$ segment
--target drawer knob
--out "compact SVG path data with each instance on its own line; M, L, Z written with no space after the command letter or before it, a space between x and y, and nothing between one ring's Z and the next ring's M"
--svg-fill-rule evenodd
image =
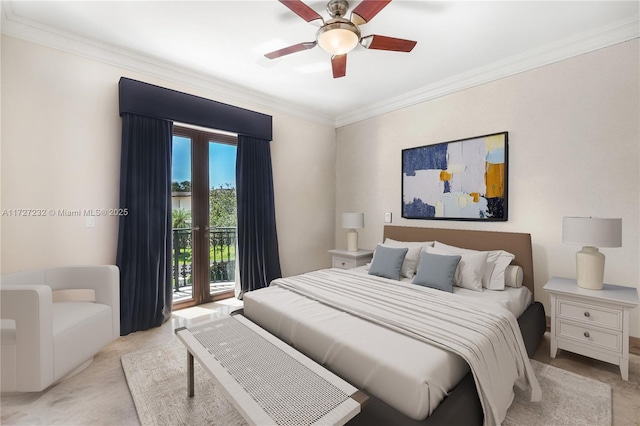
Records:
M588 318L590 317L590 313L587 311L585 311L584 314L584 316Z
M591 337L590 336L589 332L585 331L584 333L584 337L587 338Z
M345 266L346 264L346 262L342 262L342 266Z

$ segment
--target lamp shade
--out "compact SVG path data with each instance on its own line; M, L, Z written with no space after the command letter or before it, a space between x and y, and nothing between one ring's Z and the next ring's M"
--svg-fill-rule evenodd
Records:
M622 243L621 218L596 218L574 217L563 217L563 230L562 239L563 243L573 245L597 247L621 247Z
M342 228L353 229L364 228L364 213L342 213Z
M333 55L343 55L354 49L358 45L360 38L360 32L357 26L349 21L342 19L332 19L320 28L316 35L316 39L319 46L325 51Z

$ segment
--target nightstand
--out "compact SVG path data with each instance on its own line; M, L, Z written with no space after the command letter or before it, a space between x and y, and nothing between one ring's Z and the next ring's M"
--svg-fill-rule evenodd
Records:
M358 251L352 252L342 249L329 250L332 256L332 268L350 269L364 265L372 260L373 255L373 251L360 249Z
M629 312L640 303L636 288L605 284L602 290L591 290L578 287L575 279L552 277L544 287L551 297L551 357L555 358L559 348L620 366L622 379L628 381L629 343Z

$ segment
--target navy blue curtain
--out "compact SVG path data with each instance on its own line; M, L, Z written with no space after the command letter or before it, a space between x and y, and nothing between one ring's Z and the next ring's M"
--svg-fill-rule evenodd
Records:
M273 279L281 277L276 226L275 209L270 144L268 140L243 135L239 135L237 145L236 176L237 191L238 241L238 264L241 291L238 296L241 300L244 293L268 286Z
M120 216L116 265L120 267L120 279L121 335L158 326L170 318L172 305L171 276L171 201L170 196L171 184L172 122L128 113L123 113L122 118L122 141L120 187L120 208L127 214Z

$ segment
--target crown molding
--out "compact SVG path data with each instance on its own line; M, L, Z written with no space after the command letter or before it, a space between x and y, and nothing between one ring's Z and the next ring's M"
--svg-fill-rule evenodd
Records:
M14 14L11 0L0 2L2 10L2 23L0 27L2 34L79 56L87 58L150 76L162 79L197 90L199 95L206 94L219 101L229 103L239 103L241 107L252 107L261 112L272 115L276 111L320 124L334 126L334 117L317 111L304 108L299 105L279 100L265 94L239 86L181 66L122 49L40 24ZM221 95L224 99L220 100Z
M515 55L504 60L465 72L420 88L335 117L266 95L181 66L149 57L65 32L22 18L13 12L12 1L0 1L2 16L1 33L52 48L186 86L224 102L240 103L244 107L250 106L268 114L278 111L299 118L336 128L384 114L486 83L640 37L640 17L637 15L602 28L575 36Z
M576 56L640 37L640 17L637 15L605 27L549 44L540 48L530 50L500 61L456 75L452 77L368 106L336 117L335 126L340 127L397 110L466 89L520 73Z

